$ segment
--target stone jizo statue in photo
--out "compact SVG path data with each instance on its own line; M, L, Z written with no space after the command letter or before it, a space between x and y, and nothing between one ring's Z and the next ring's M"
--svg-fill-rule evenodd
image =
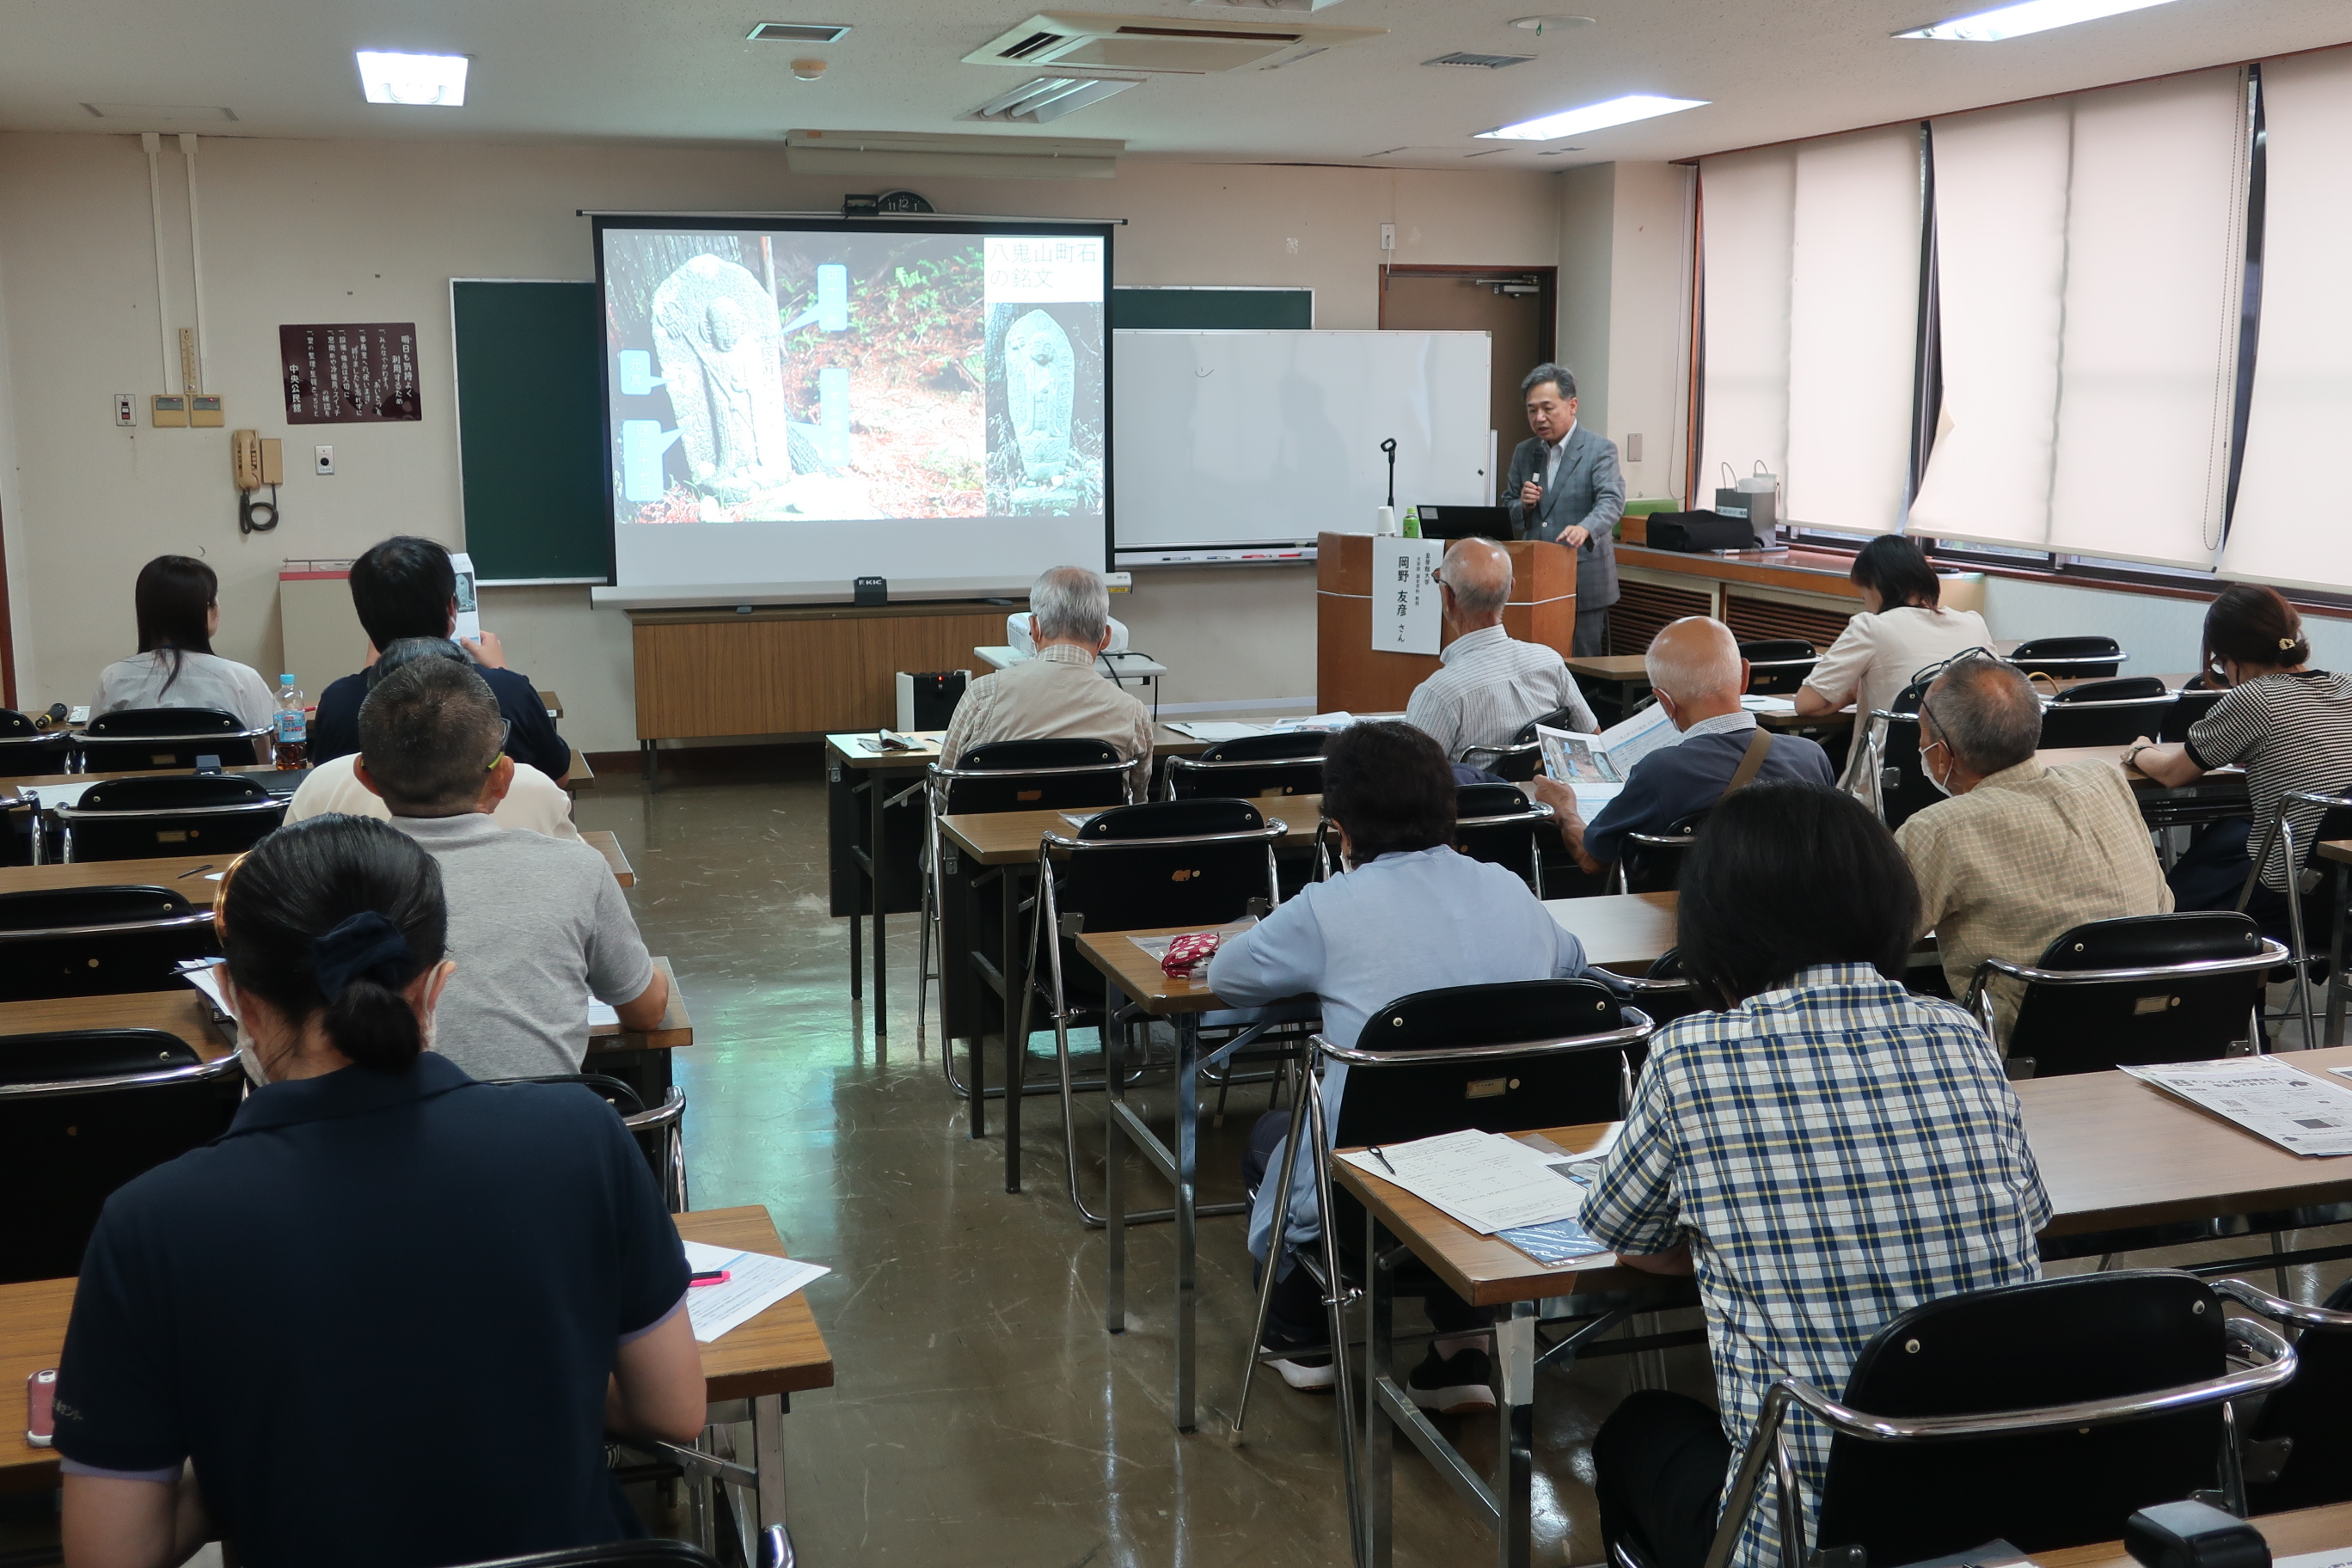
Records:
M793 479L782 331L773 300L753 274L736 263L706 254L693 258L672 273L654 293L651 314L656 354L677 415L689 470L698 485L731 500L785 485Z
M1016 321L1006 333L1004 375L1007 409L1020 453L1023 476L1034 485L1051 485L1065 476L1071 459L1071 430L1075 359L1066 333L1047 311L1034 309Z

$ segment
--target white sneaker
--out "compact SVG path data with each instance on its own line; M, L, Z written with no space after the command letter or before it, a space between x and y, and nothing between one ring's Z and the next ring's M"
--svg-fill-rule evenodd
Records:
M1308 1356L1297 1359L1277 1359L1265 1363L1277 1373L1291 1389L1308 1393L1331 1393L1336 1385L1336 1369L1328 1356Z

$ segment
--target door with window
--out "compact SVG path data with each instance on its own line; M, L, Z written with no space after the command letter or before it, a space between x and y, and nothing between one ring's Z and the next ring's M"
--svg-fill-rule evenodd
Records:
M1496 434L1496 479L1498 485L1512 448L1528 435L1520 382L1528 370L1554 356L1557 268L1399 265L1385 269L1381 296L1380 326L1384 330L1485 331L1492 342L1489 425Z

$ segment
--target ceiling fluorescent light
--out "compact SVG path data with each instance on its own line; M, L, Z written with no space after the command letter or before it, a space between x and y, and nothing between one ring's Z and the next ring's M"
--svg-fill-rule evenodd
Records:
M367 102L411 105L463 106L469 58L461 55L434 55L369 51L356 51L356 59Z
M1142 77L1043 77L985 102L960 118L972 120L1045 123L1142 83Z
M1999 41L2167 4L2170 0L2026 0L2017 4L1897 34L1896 37L1957 41L1987 42Z
M1689 100L1643 94L1633 94L1476 133L1479 138L1523 141L1549 141L1706 105L1710 100Z

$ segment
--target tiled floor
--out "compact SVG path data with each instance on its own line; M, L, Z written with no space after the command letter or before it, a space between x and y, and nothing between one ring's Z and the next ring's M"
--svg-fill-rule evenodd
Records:
M892 921L890 1036L880 1047L847 992L846 923L826 916L823 789L815 748L791 748L716 783L678 784L650 798L620 778L580 796L580 825L617 830L639 876L633 900L649 942L673 960L696 1018L698 1045L680 1058L694 1205L767 1205L791 1252L835 1268L811 1292L839 1368L835 1390L797 1398L786 1426L793 1529L807 1563L1037 1568L1139 1564L1339 1564L1348 1552L1329 1401L1260 1382L1245 1447L1227 1440L1253 1297L1238 1218L1203 1222L1200 1262L1201 1430L1181 1437L1171 1427L1170 1237L1165 1226L1139 1231L1130 1247L1129 1329L1115 1338L1101 1327L1104 1247L1063 1196L1060 1131L1045 1100L1031 1100L1024 1138L1024 1193L1003 1192L1002 1139L969 1140L961 1101L942 1083L936 1035L919 1050L914 1034L915 919ZM1545 1374L1539 1402L1538 1563L1597 1562L1587 1445L1596 1423L1631 1384L1624 1359ZM1452 1564L1486 1560L1489 1538L1427 1465L1407 1448L1396 1459L1399 1564ZM1237 1195L1240 1142L1265 1090L1245 1089L1223 1129L1204 1128L1204 1200ZM1701 1352L1670 1354L1672 1385L1704 1394L1709 1378ZM1099 1190L1099 1111L1082 1112L1082 1179ZM1481 1461L1492 1454L1491 1434L1471 1423L1462 1446ZM2337 1266L2297 1280L2305 1298L2343 1275ZM1147 1204L1157 1183L1137 1163L1129 1186Z

